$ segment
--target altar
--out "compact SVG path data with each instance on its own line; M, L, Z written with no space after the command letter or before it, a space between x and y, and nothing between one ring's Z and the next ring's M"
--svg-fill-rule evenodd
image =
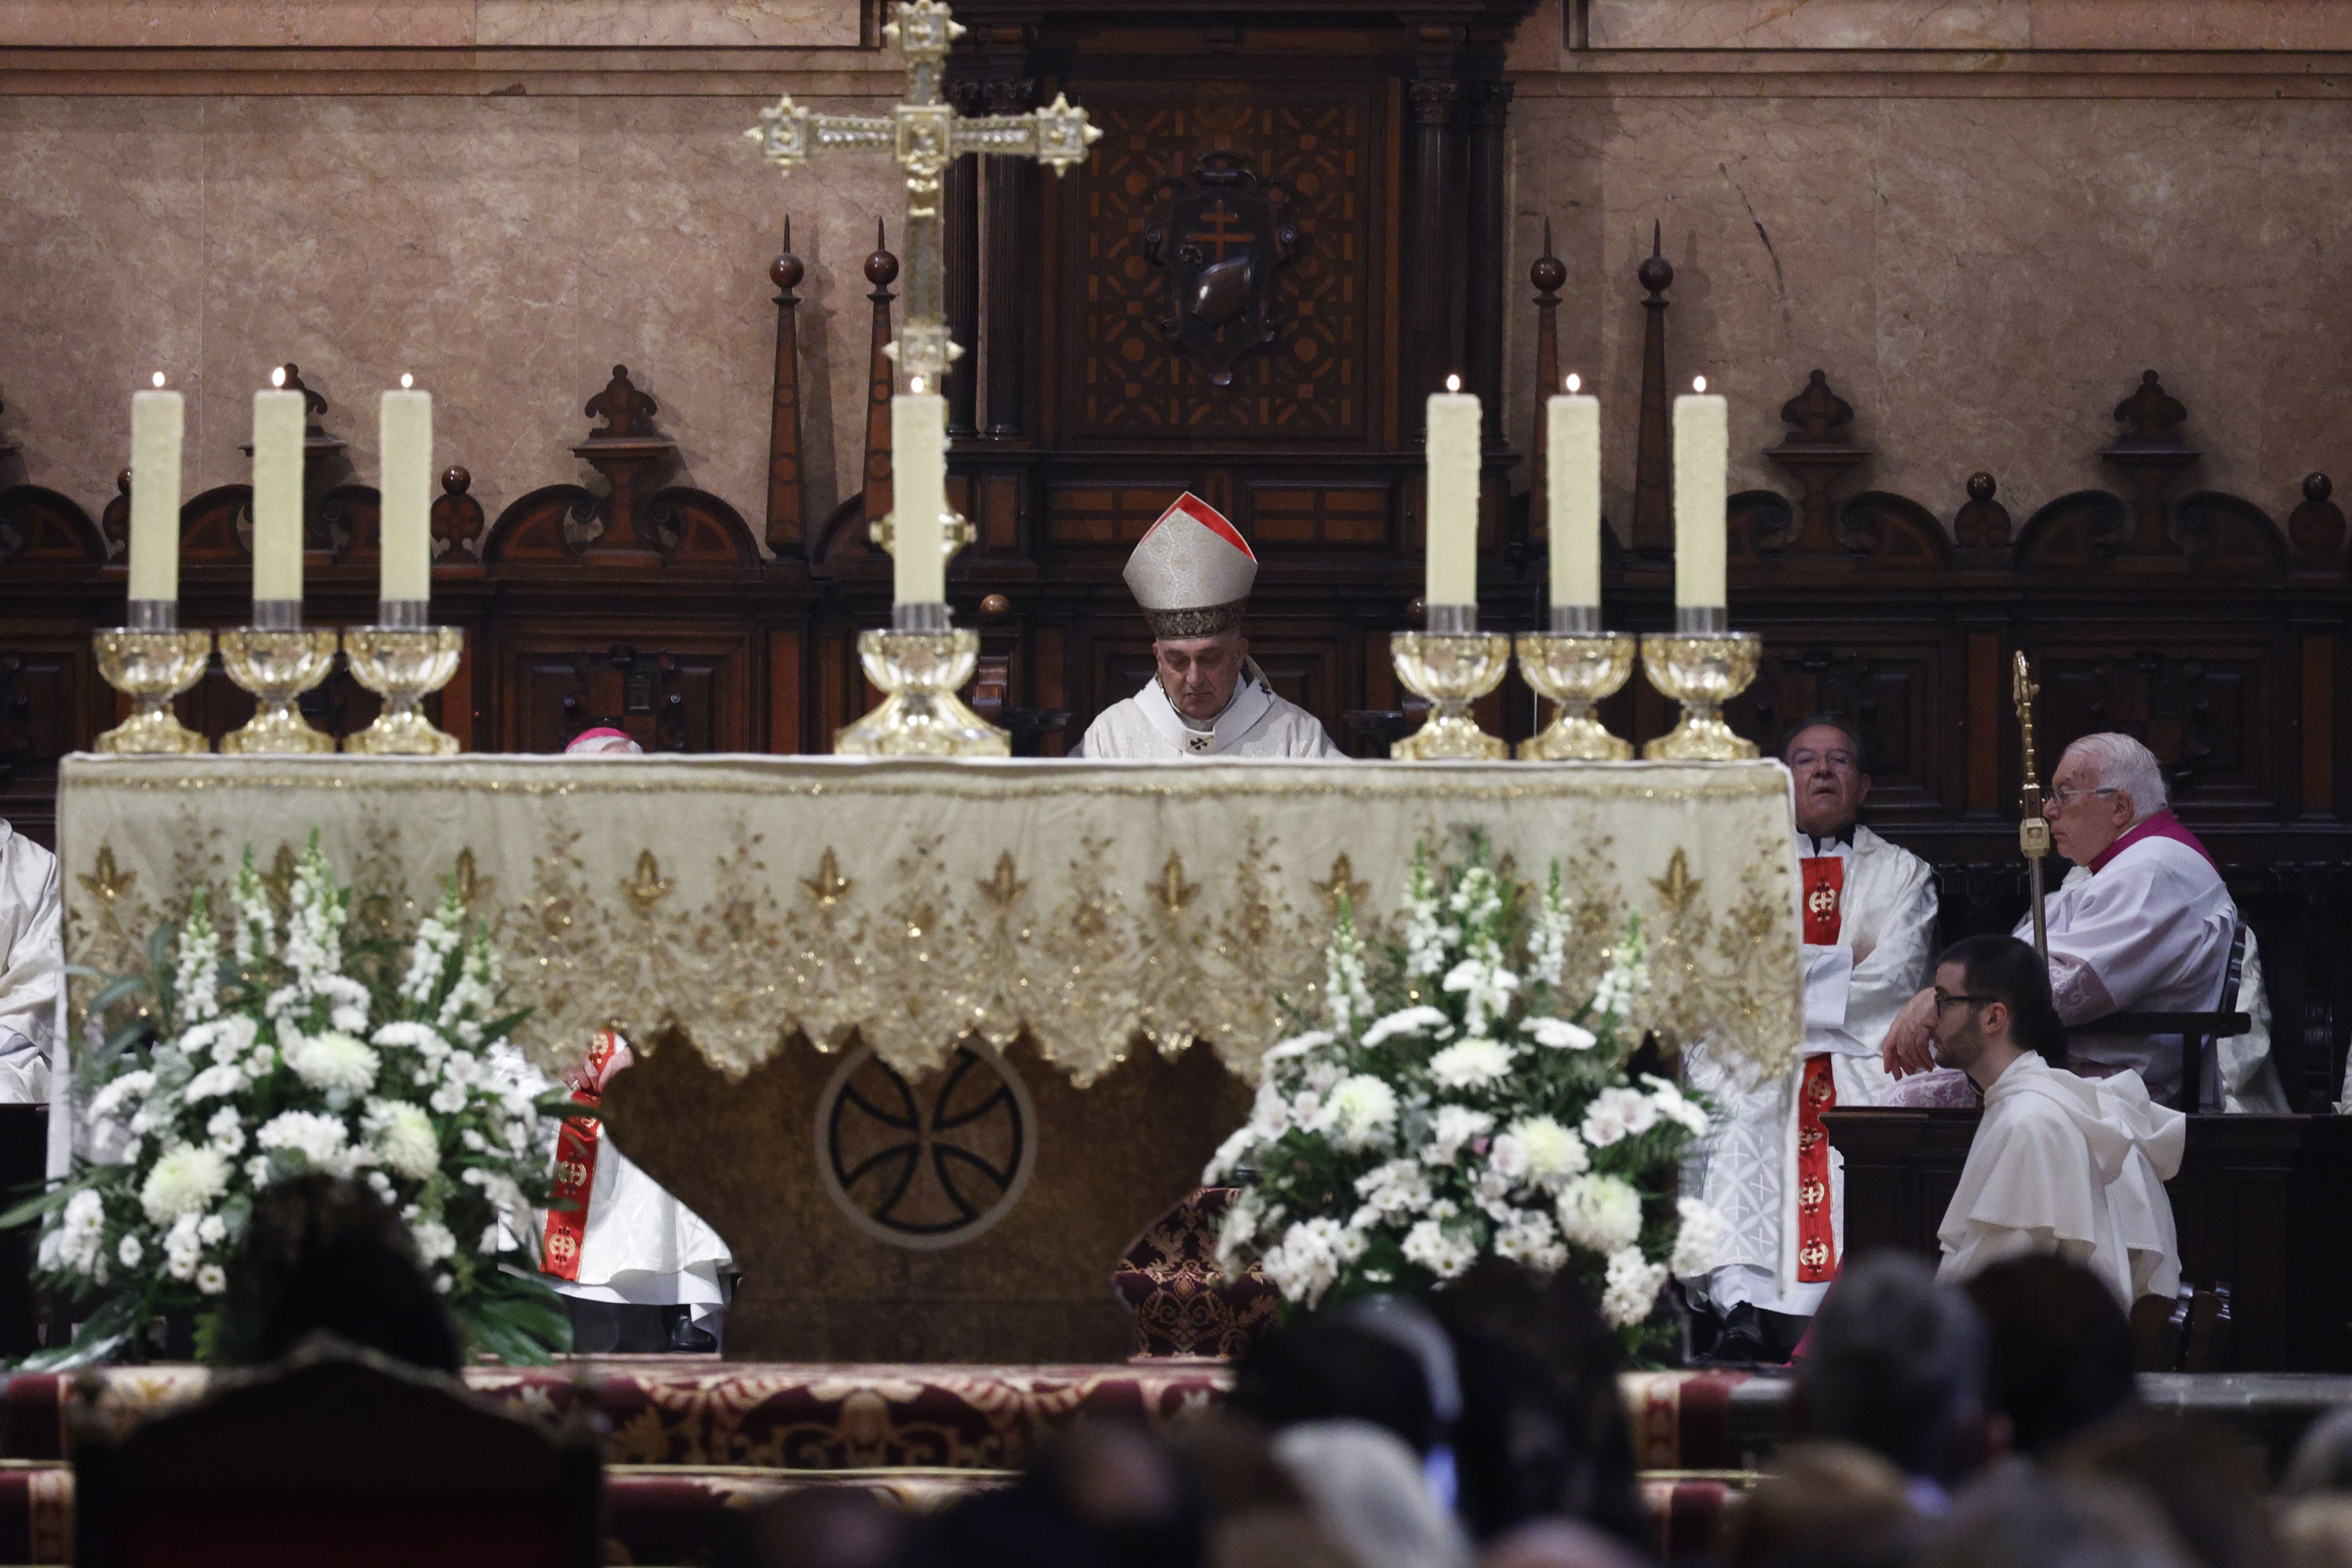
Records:
M183 917L196 888L220 899L248 846L266 876L283 876L312 835L353 889L353 926L410 924L453 884L502 960L507 1006L531 1009L520 1039L550 1068L578 1059L593 1030L613 1026L637 1043L644 1064L615 1079L605 1107L615 1141L729 1240L744 1278L727 1336L730 1357L804 1360L1120 1360L1132 1346L1108 1276L1129 1243L1195 1185L1210 1152L1242 1118L1263 1052L1319 1019L1328 933L1343 903L1370 936L1390 939L1419 845L1438 855L1474 831L1523 883L1559 878L1577 913L1567 973L1589 986L1631 917L1643 922L1653 985L1635 1005L1665 1052L1706 1033L1767 1060L1792 1050L1800 1034L1797 883L1785 771L1777 763L1664 764L940 762L738 757L342 757L68 758L58 801L70 961L99 972L140 966L152 931Z

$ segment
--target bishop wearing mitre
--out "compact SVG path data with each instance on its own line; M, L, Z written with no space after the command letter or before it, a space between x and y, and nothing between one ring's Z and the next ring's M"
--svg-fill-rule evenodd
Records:
M1152 632L1156 672L1142 690L1105 709L1088 728L1076 754L1091 759L1333 758L1342 756L1314 716L1276 694L1249 653L1243 623L1258 562L1239 531L1217 510L1188 491L1154 523L1129 557L1123 574Z
M1802 890L1804 1034L1796 1063L1768 1076L1727 1063L1698 1046L1687 1057L1692 1082L1711 1095L1720 1112L1696 1156L1703 1196L1727 1217L1727 1237L1712 1268L1694 1287L1695 1302L1716 1338L1702 1349L1717 1362L1786 1361L1837 1274L1843 1248L1843 1171L1821 1120L1824 1110L1876 1104L1890 1083L1878 1058L1883 1035L1926 975L1938 900L1928 864L1857 823L1870 787L1862 741L1843 719L1823 714L1797 725L1782 750L1792 777Z

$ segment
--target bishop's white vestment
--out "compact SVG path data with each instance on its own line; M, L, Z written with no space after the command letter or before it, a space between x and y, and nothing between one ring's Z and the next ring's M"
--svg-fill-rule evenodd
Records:
M2053 999L2062 1021L2077 1026L2116 1012L2200 1012L2216 1010L2221 1000L2238 912L2215 866L2168 812L2159 812L2131 830L2089 866L2074 868L2044 902ZM2180 1073L2181 1037L2072 1034L2068 1042L2069 1065L2089 1078L2136 1069L2150 1095L2167 1103L2178 1097ZM2276 1081L2241 1047L2222 1054L2249 1109L2264 1109ZM2030 910L2014 930L2020 941L2033 939ZM2208 1064L2209 1083L2222 1067L2217 1059Z
M41 1103L50 1100L51 1048L63 979L61 936L61 890L58 861L52 854L0 820L0 1103Z
M1727 1237L1700 1291L1718 1312L1746 1301L1766 1310L1807 1316L1815 1310L1838 1268L1844 1234L1843 1160L1827 1144L1818 1119L1822 1109L1875 1105L1890 1082L1878 1055L1885 1034L1906 1002L1926 983L1938 902L1930 866L1864 827L1855 827L1849 841L1799 837L1805 886L1805 1035L1796 1064L1769 1079L1722 1061L1700 1045L1686 1057L1692 1084L1712 1098L1717 1114L1696 1155L1698 1192L1727 1219Z
M1150 680L1141 691L1104 710L1088 728L1075 755L1094 759L1198 760L1212 757L1340 758L1344 756L1312 714L1276 694L1255 660L1246 661L1234 698L1208 728L1195 727L1175 710L1158 678Z
M2096 1080L2049 1067L2037 1053L2020 1056L1985 1092L1983 1112L1956 1192L1937 1232L1943 1254L1939 1279L1961 1280L2000 1258L2032 1253L2055 1253L2090 1268L2126 1308L2143 1294L2171 1298L2179 1285L2179 1266L2173 1215L2161 1184L2178 1173L2185 1142L2186 1116L2152 1101L2137 1075L2128 1069Z

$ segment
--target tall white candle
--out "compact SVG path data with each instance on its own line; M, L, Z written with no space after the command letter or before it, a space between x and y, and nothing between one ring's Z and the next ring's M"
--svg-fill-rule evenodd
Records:
M422 602L430 598L430 489L432 468L432 400L429 392L404 389L383 391L380 399L381 498L380 522L381 548L380 600L387 602Z
M941 517L946 510L946 402L941 395L915 393L896 395L891 402L892 445L894 602L900 605L942 603L945 599L946 558Z
M1726 606L1727 425L1727 405L1722 395L1704 394L1704 378L1696 382L1699 391L1675 398L1674 416L1675 554L1675 604L1679 609Z
M1597 606L1601 601L1600 568L1601 553L1600 412L1596 396L1571 393L1549 398L1547 437L1550 604L1564 606Z
M1476 395L1459 393L1459 377L1448 376L1448 392L1429 395L1426 406L1425 605L1475 605L1477 594L1477 533L1482 435L1481 405Z
M303 594L303 468L307 414L305 395L298 391L258 391L254 396L253 516L254 599L257 602L300 601Z
M129 599L176 601L178 585L184 407L183 395L175 391L152 390L135 393L132 403L131 480L129 554ZM159 372L154 380L160 389L163 379Z

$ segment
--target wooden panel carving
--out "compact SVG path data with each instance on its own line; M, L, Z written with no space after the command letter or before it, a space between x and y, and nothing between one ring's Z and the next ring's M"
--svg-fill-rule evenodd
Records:
M536 630L509 641L508 679L512 684L501 705L509 719L508 750L543 752L559 752L584 729L604 726L624 730L647 752L708 752L741 750L746 746L749 639L711 637L707 632L644 637L643 640L599 643L584 633L567 638Z
M1050 486L1047 492L1046 535L1050 542L1075 544L1133 544L1184 491L1184 485L1069 483Z
M2028 645L2042 690L2050 753L2081 734L2115 730L2136 737L2158 755L2172 790L2204 808L2266 808L2279 797L2270 746L2268 648L2176 641L2162 647L2099 650L2074 644L2038 650Z
M105 541L82 509L68 498L42 487L26 484L0 489L0 562L14 567L40 563L81 564L105 562L109 553Z
M1247 499L1244 518L1255 540L1271 542L1380 546L1390 545L1390 521L1394 504L1388 486L1315 486L1248 483L1244 488Z
M1376 96L1370 88L1296 88L1271 102L1260 96L1205 97L1125 86L1087 89L1088 110L1106 134L1086 173L1076 314L1078 351L1070 394L1069 426L1077 437L1267 443L1365 440L1371 431L1365 381L1378 166ZM1160 324L1173 316L1165 273L1148 260L1144 245L1163 183L1182 182L1211 153L1228 151L1262 179L1289 190L1286 212L1299 232L1295 261L1278 275L1273 312L1284 323L1279 342L1234 363L1231 386L1213 386L1199 363ZM1198 242L1213 261L1241 253L1247 237L1238 231Z
M1836 712L1860 731L1873 780L1872 809L1875 820L1889 813L1920 814L1945 805L1943 735L1936 721L1945 695L1944 648L1937 642L1883 642L1849 637L1820 643L1792 644L1777 632L1768 632L1768 650L1757 680L1730 710L1734 725L1769 748L1789 727L1815 713Z

